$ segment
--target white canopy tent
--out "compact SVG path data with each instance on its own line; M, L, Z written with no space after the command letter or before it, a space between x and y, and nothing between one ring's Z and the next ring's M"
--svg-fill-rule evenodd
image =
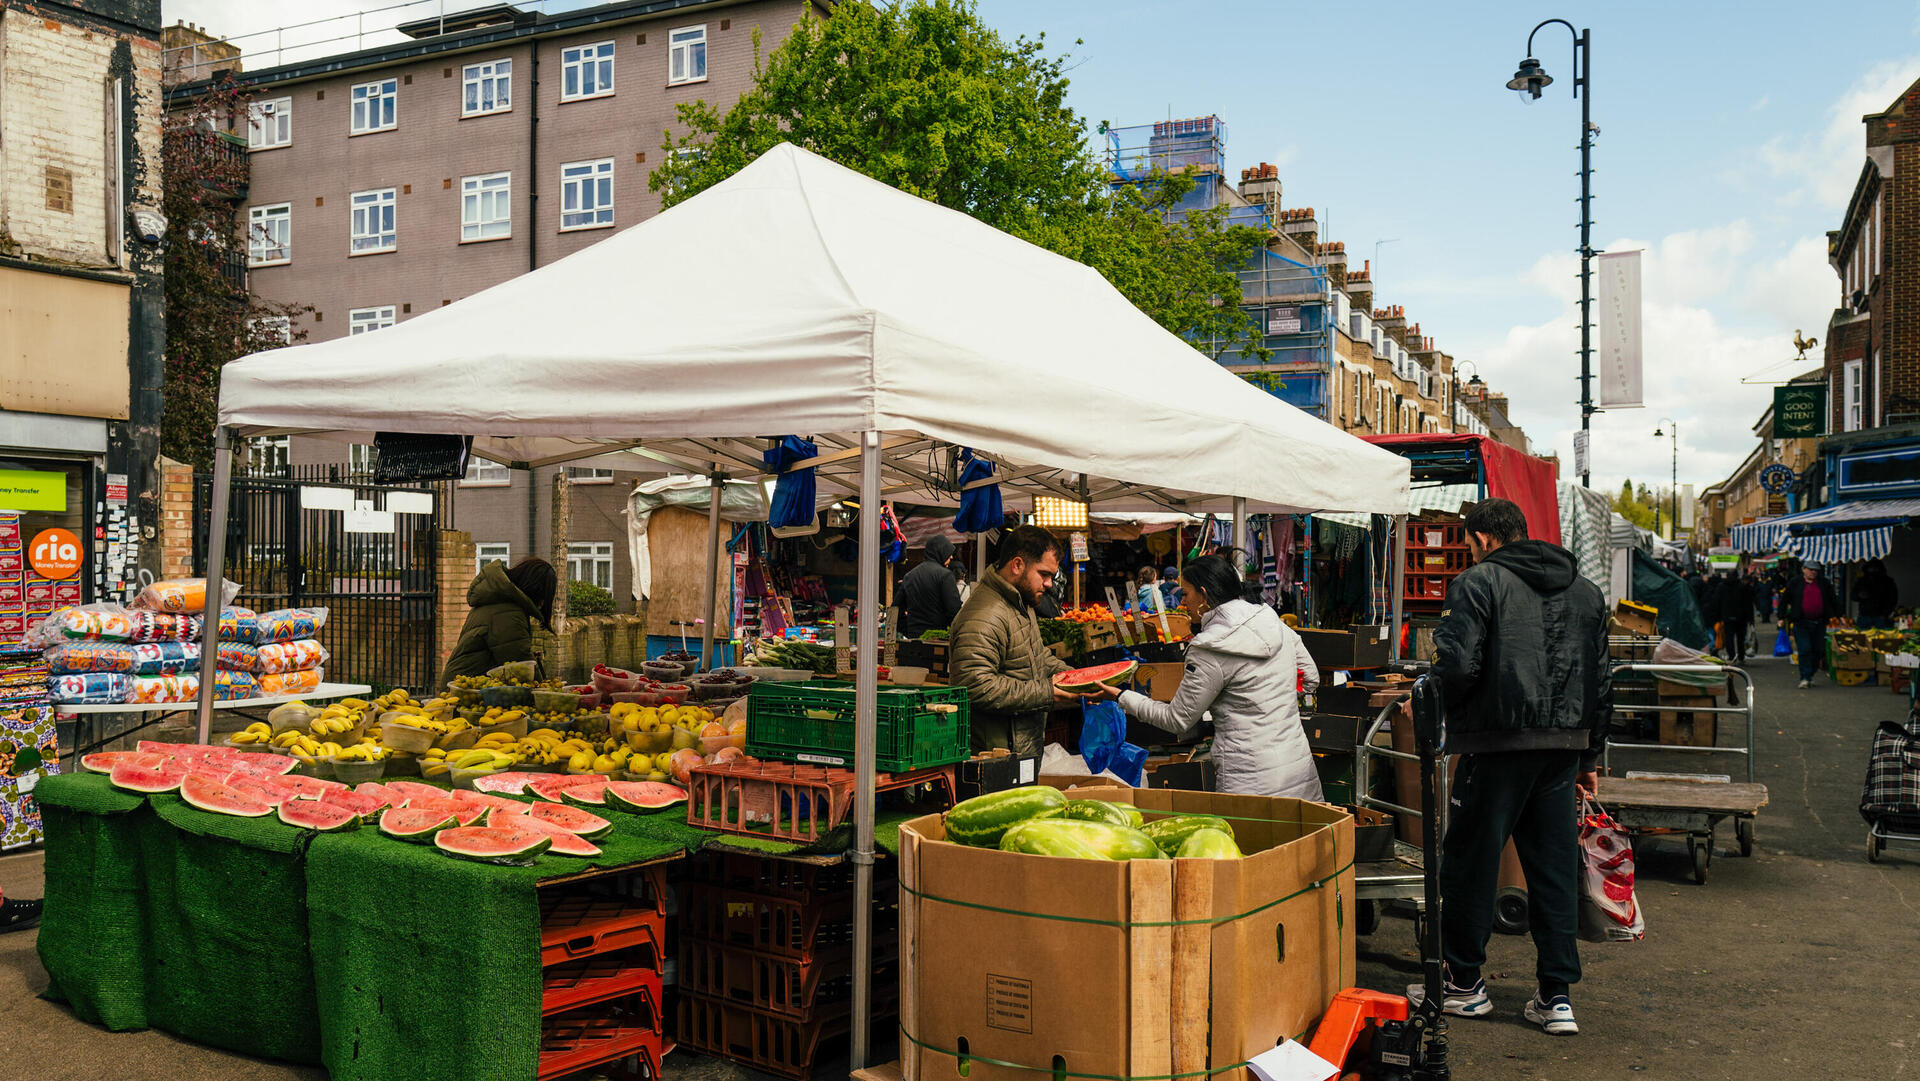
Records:
M474 435L476 455L519 467L582 461L703 473L718 480L759 477L769 437L806 433L821 449L814 465L822 495L842 490L868 508L892 497L950 503L957 495L933 466L951 446L966 446L995 462L1002 491L1072 497L1102 510L1259 512L1347 511L1405 514L1409 463L1307 415L1228 373L1138 311L1093 270L783 143L708 192L563 260L379 333L275 350L233 362L222 375L211 537L224 537L233 438L265 434L398 432ZM861 1065L867 1044L876 674L873 653L863 650L857 668L856 900L854 1062ZM877 515L861 514L858 641L876 642L879 586ZM212 680L203 681L199 733L209 735ZM221 574L222 546L209 547L208 577ZM217 628L218 591L209 591L208 636Z

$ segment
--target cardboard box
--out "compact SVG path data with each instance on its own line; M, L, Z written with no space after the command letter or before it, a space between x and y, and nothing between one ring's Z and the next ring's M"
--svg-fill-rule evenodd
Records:
M1039 759L1031 757L1016 757L1004 748L979 755L958 764L956 797L963 799L999 791L1034 782L1037 778Z
M1192 791L1214 791L1217 786L1217 767L1211 758L1194 761L1189 752L1158 760L1149 759L1144 768L1145 788L1178 789Z
M1303 727L1311 749L1315 751L1353 754L1361 733L1371 722L1371 718L1361 718L1317 711L1302 718Z
M1683 707L1710 709L1716 705L1716 699L1705 694L1693 697L1664 697L1661 705L1673 707L1673 711L1664 711L1658 714L1659 733L1658 741L1663 744L1686 746L1715 746L1717 714L1686 712Z
M1135 804L1150 814L1209 813L1231 816L1245 860L1109 861L1053 859L945 843L940 815L925 816L901 827L900 900L902 1071L906 1081L942 1081L960 1076L959 1048L966 1047L968 1081L1030 1081L1054 1072L1058 1061L1069 1074L1121 1077L1203 1076L1215 1064L1239 1063L1309 1029L1355 973L1352 818L1337 808L1305 801L1196 793L1115 789L1101 797Z
M1615 624L1628 634L1653 636L1658 634L1657 609L1628 600L1621 600L1616 605L1613 618Z
M1345 630L1302 628L1297 630L1316 665L1322 669L1346 669L1383 667L1388 664L1389 642L1379 636L1381 627L1355 626Z
M1836 671L1874 671L1876 666L1876 654L1871 651L1850 651L1842 652L1837 650L1832 653L1830 660L1832 668Z
M1088 652L1119 645L1119 637L1115 623L1111 621L1088 622L1082 625L1084 640L1084 647Z
M1173 700L1184 677L1185 662L1160 662L1140 665L1134 676L1136 688L1155 701L1169 702Z

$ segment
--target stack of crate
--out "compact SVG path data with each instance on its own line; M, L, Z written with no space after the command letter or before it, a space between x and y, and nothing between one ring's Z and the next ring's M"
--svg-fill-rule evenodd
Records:
M849 864L823 865L734 853L706 853L689 863L679 893L676 1039L689 1048L796 1081L809 1079L825 1043L847 1033L851 1026L853 967L853 869ZM897 885L889 864L875 867L872 1014L876 1020L893 1016L898 1004Z
M1451 581L1471 565L1464 524L1456 518L1452 520L1438 519L1416 519L1407 523L1404 563L1404 611L1410 614L1441 612Z
M665 1034L663 999L666 952L666 890L662 871L649 869L624 879L595 884L593 890L542 892L542 1041L536 1077L542 1081L597 1067L633 1081L659 1078L662 1059L672 1047Z

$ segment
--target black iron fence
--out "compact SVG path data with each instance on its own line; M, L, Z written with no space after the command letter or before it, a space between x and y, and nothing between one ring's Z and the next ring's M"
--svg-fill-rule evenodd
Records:
M330 617L318 637L331 655L326 671L329 681L431 690L438 675L436 632L438 534L446 507L447 486L376 486L344 466L290 466L282 476L236 476L233 481L225 542L225 576L242 587L236 603L261 611L298 606L325 606ZM211 476L196 475L194 507L195 567L203 574L210 520Z

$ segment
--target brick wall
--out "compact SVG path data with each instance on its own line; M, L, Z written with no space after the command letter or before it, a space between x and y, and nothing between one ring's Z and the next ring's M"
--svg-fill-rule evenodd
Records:
M467 592L476 574L474 543L471 534L456 530L442 529L437 540L435 573L437 594L436 627L436 655L439 667L443 668L457 643L468 612Z
M1888 196L1884 208L1882 285L1873 299L1882 346L1883 392L1887 413L1920 412L1920 141L1920 131L1900 133L1903 140L1894 149L1894 174L1887 180Z
M160 461L161 485L161 517L160 532L161 564L160 577L167 578L191 576L194 563L193 540L193 471L190 465L162 457Z

